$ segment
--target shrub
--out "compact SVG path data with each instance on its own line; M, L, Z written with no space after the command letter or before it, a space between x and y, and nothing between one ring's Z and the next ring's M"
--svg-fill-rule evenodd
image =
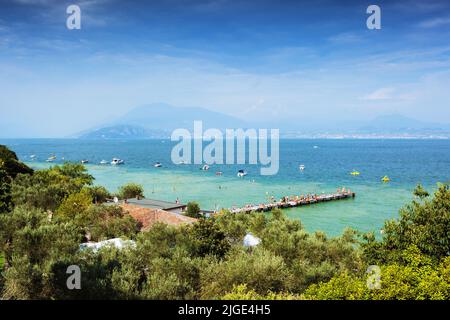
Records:
M118 194L120 199L140 198L144 198L144 191L142 186L138 184L133 183L129 183L119 188L119 192Z
M187 204L186 215L193 218L197 218L201 217L200 212L200 208L198 204L199 203L194 202L190 202Z

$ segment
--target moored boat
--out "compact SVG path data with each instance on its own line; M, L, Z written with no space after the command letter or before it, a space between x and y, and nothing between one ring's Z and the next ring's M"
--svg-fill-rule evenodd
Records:
M241 169L241 170L238 171L237 176L239 177L243 177L247 175L247 172L246 171Z
M113 158L111 162L111 165L119 165L124 164L124 160L117 158Z

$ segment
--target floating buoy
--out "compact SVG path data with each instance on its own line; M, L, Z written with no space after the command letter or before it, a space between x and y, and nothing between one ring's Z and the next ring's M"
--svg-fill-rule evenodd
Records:
M381 180L384 182L389 182L390 180L391 179L387 176L384 176Z
M358 171L353 171L349 174L356 176L356 175L360 175L360 172Z

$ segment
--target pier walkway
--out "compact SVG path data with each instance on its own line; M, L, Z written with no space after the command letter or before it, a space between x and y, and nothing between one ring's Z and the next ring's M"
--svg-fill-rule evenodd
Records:
M322 202L334 201L344 199L353 198L357 195L353 192L339 192L339 193L316 195L312 195L297 197L285 197L279 201L275 201L271 203L268 203L256 205L247 205L241 208L233 208L227 209L233 213L248 213L254 211L262 212L263 211L269 211L276 208L283 209L296 207L314 204Z

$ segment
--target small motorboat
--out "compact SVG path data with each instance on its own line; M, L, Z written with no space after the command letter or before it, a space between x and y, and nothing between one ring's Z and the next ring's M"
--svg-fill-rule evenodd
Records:
M215 173L217 176L220 176L224 173L220 171L219 171Z
M360 175L360 172L355 170L350 173L350 174L354 176Z
M49 157L46 161L47 162L54 162L52 161L56 160L56 156L52 155L54 156Z
M179 165L183 165L187 164L186 161L183 160L178 163Z
M124 164L124 160L117 158L113 158L111 162L111 165L119 165Z
M238 177L243 177L247 175L247 172L243 170L239 170L237 174Z
M36 155L32 154L34 155L30 155L31 160L32 159L35 159L36 157Z
M305 165L301 164L299 167L299 170L302 171L305 169Z
M89 162L88 160L84 159L85 160L81 160L81 164L85 164Z
M156 168L162 167L162 164L160 162L156 162L154 165L155 169Z
M210 168L209 165L205 164L202 168L199 168L204 171L210 170L208 169Z
M99 162L101 163L99 164L104 165L109 163L105 160L103 160Z
M387 182L391 181L389 180L391 179L387 176L384 176L381 180L386 183Z

